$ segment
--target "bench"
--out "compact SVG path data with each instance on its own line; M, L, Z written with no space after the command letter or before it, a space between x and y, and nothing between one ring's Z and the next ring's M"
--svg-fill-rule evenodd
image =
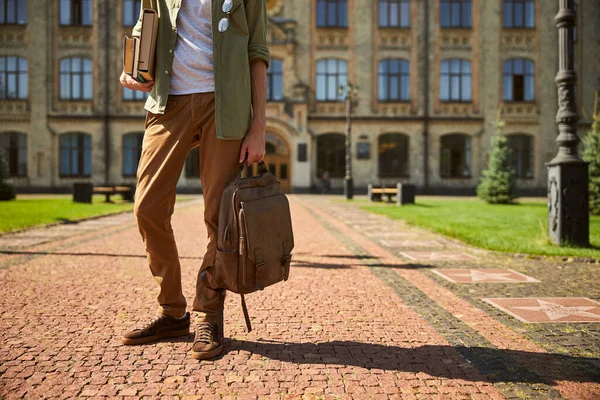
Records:
M396 196L396 205L411 204L415 204L415 193L416 189L414 185L398 183L395 188L377 187L371 184L368 185L368 198L370 202L382 200L383 196L387 196L387 202L392 203L392 197Z
M92 203L92 194L105 194L105 203L111 203L110 196L118 194L122 195L124 201L134 201L134 187L130 185L109 185L95 186L91 183L85 182L75 182L73 190L73 201L76 202Z

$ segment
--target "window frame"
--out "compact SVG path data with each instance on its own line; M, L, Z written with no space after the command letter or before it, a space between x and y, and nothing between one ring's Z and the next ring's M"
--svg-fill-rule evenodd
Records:
M123 87L123 93L122 91L123 101L128 102L133 102L146 101L149 95L149 92L145 92L136 90L128 89L130 88ZM132 93L133 98L128 98L126 94L130 92ZM137 97L141 97L142 98L137 98Z
M125 27L133 27L137 22L139 18L141 6L142 6L142 0L123 0L123 4L122 25ZM131 20L127 22L128 12L128 8L131 13Z
M439 172L442 179L470 179L472 175L473 160L472 159L472 143L471 136L463 133L451 133L440 136L440 156L439 158L440 168ZM445 145L444 141L451 140L460 137L464 140L463 145L463 153L461 160L464 164L467 174L457 175L452 175L452 158L450 153L449 158L444 154L445 150L452 150L453 146ZM445 158L447 160L448 166L445 165Z
M377 141L377 177L381 179L394 178L408 178L410 175L410 136L406 134L393 132L390 132L379 135ZM395 138L398 145L398 151L400 164L398 170L400 174L395 174L391 166L390 159L396 159L393 155L392 149L387 149L385 152L391 154L383 158L382 155L383 153L382 148L384 140L391 144L395 142L392 140L386 140ZM383 171L387 168L390 171ZM382 166L389 166L382 168Z
M273 58L267 70L267 83L266 87L267 91L267 101L274 102L279 102L283 101L283 60L277 58ZM281 91L278 96L274 96L274 88L273 84L277 78L280 82L279 89L280 87ZM279 65L279 71L274 70ZM272 71L271 68L274 68Z
M93 24L93 0L59 0L58 4L59 8L59 26L74 26L91 27ZM63 9L63 4L68 2L69 8L68 22L64 22ZM85 23L84 20L85 7L89 7L88 11L89 13L89 23Z
M409 29L411 26L411 0L378 0L377 17L377 23L379 28L390 29ZM397 6L397 24L392 24L391 21L392 12L391 8L395 3ZM382 24L382 7L388 8L384 14L387 18L385 24ZM407 13L408 17L404 16L403 8L408 7Z
M472 29L473 23L473 9L472 0L440 0L439 6L440 18L440 28L445 29ZM442 8L444 4L448 4L448 25L444 24ZM458 5L459 11L459 24L453 24L454 9L454 5ZM469 9L469 19L468 24L465 24L464 18L464 14L467 4Z
M59 136L59 176L62 178L88 178L92 176L92 135L87 133L79 132L72 132L68 133L64 133ZM77 136L77 161L78 173L73 173L73 147L70 142L68 143L69 171L68 173L63 173L62 169L63 145L63 138L70 138L74 136ZM85 166L86 158L89 159L89 174L85 174L86 164ZM89 140L89 147L86 143L86 139Z
M514 170L515 176L519 179L535 179L535 166L534 135L523 133L514 133L512 134L506 134L507 144L510 151L509 156L510 163ZM523 143L525 143L526 139L526 144L527 152L520 148ZM520 173L519 168L520 164L525 171ZM516 142L521 142L516 146L512 146ZM517 147L516 155L515 152L515 147ZM524 162L523 158L527 161L529 162Z
M130 132L132 133L122 134L122 177L137 177L137 169L141 155L142 145L144 133L142 132ZM126 173L126 152L132 152L131 159L133 163L132 169L132 173ZM133 145L127 144L125 143L128 138L133 138Z
M470 60L461 58L452 58L448 59L445 59L440 62L439 89L439 98L442 103L473 103L473 98L472 94L473 88L472 73L472 63ZM453 78L458 78L459 95L457 99L452 98L452 88ZM463 98L463 79L467 79L468 77L470 90L470 91L468 100ZM448 78L448 98L444 99L442 95L443 86L442 81L446 75ZM452 68L452 61L460 61L459 72L451 72ZM448 72L443 72L444 63L447 63L448 67ZM469 72L462 72L467 64Z
M526 58L511 58L503 61L502 66L502 98L504 102L515 103L534 103L536 100L536 85L535 62ZM523 76L523 86L522 91L523 95L523 99L515 99L515 76ZM532 99L527 99L526 93L527 81L528 78L532 80L533 89L532 90ZM515 75L515 62L522 61L523 63L523 74ZM511 97L510 99L506 97L506 87L507 79L510 79L512 87L511 88ZM511 71L510 73L505 72L509 62ZM530 64L532 72L527 72L528 66Z
M188 179L200 179L201 174L200 167L200 154L199 147L195 147L189 151L185 161L185 177ZM197 169L197 174L195 173Z
M316 0L315 7L315 20L316 28L321 29L348 29L348 0ZM320 25L319 18L319 10L320 4L325 4L325 23ZM332 5L335 10L335 24L329 22L330 5ZM345 7L345 22L340 15L340 7Z
M12 16L15 22L8 22L9 17L8 12L8 4L10 0L0 0L0 7L2 8L2 12L0 15L3 16L3 20L0 20L0 25L5 26L18 26L27 25L27 0L14 0L15 4L14 11ZM23 14L23 22L19 22L20 18L19 19L22 10ZM19 7L24 4L23 8Z
M84 56L69 56L59 59L59 88L58 93L60 101L92 101L94 97L93 63L92 59ZM69 97L63 97L62 86L62 81L63 75L69 75ZM75 75L80 76L80 97L73 97L73 87L75 86L73 80ZM85 87L85 77L89 75L91 87L89 98L84 97ZM78 71L73 71L73 61L78 58L80 62L80 67ZM69 67L68 71L63 71L62 66L64 60L69 60ZM85 71L85 62L88 61L90 66L90 71Z
M5 152L5 159L7 170L8 178L20 178L28 176L28 138L26 133L15 131L5 131L0 133L0 152ZM24 165L23 169L20 168Z
M502 29L536 29L536 5L535 0L503 0L502 5ZM523 20L522 25L515 25L515 3L523 4ZM532 18L533 24L532 26L527 26L527 14L528 4L532 5L533 14ZM507 3L510 3L511 7L511 19L509 24L506 18L507 16L507 10L506 12Z
M329 171L329 176L332 178L343 178L345 174L346 139L344 134L334 132L320 135L317 138L317 165L316 172L320 178L325 170ZM333 164L330 163L331 154L334 158ZM338 143L333 142L338 141L342 144L337 149ZM333 169L329 168L333 165ZM341 164L338 167L337 163Z
M379 103L390 103L411 102L410 61L402 58L384 58L378 63L377 82L377 98ZM395 77L398 81L398 94L397 98L393 98L390 94L391 90L391 78ZM407 78L407 97L402 96L403 78ZM383 77L386 88L386 95L384 99L382 96L380 84ZM391 69L391 62L398 62L398 72L396 73L389 72ZM385 63L387 71L385 72L381 72L381 67ZM406 72L403 72L404 65L406 68Z
M6 87L0 89L0 100L27 100L29 97L29 78L28 74L29 68L27 58L14 55L7 55L5 56L0 56L0 76L0 82L4 81ZM14 76L15 89L16 97L9 97L9 77ZM22 83L20 78L24 75L25 77L24 81L25 89L25 96L20 98L20 87ZM9 70L9 59L14 59L16 70ZM21 63L23 62L25 66L24 70L21 69Z
M348 63L346 60L339 58L325 58L319 60L316 62L315 89L315 100L318 102L335 102L343 100L345 98L346 90L340 95L338 92L338 87L347 85L348 81ZM318 96L319 92L318 87L319 77L324 75L325 81L325 98L320 99ZM336 95L333 99L329 97L328 93L329 81L333 77L336 82ZM336 71L333 73L328 71L330 61L336 61L335 66ZM325 72L319 72L319 65L324 65ZM340 71L340 65L344 65L346 73Z

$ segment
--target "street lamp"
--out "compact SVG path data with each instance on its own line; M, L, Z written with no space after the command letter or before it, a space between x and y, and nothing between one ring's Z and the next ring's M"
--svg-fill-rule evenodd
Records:
M562 245L568 244L585 247L589 246L589 220L588 165L579 157L577 147L581 139L577 135L577 122L579 118L575 101L575 92L576 74L574 70L574 30L576 15L574 0L559 0L559 10L555 18L559 33L559 70L556 76L555 81L558 88L558 111L556 117L559 133L556 139L559 148L556 156L547 164L548 172L548 230L551 241L555 244Z
M351 164L351 118L353 109L358 103L357 99L359 87L349 82L345 85L340 85L338 88L338 93L341 97L345 92L346 112L346 138L345 171L344 192L346 199L352 199L354 191Z

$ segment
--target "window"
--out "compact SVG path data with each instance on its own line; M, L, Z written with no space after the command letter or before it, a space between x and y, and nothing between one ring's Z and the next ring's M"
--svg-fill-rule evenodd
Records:
M60 25L73 25L92 26L92 0L60 0Z
M506 28L535 28L535 0L504 0L503 7L503 26Z
M533 136L525 134L514 134L510 135L507 135L508 146L510 150L510 162L518 178L533 178L533 163L534 159L533 152Z
M134 26L137 22L139 18L141 5L142 0L124 0L123 7L123 26Z
M60 99L65 100L88 100L92 99L93 88L92 77L92 63L91 59L78 57L63 58L60 62Z
M440 175L444 178L459 178L470 177L471 159L471 139L469 136L462 134L451 134L442 136L441 140Z
M338 94L339 85L346 86L348 78L347 61L336 59L326 59L317 62L316 93L316 97L317 101L337 101L345 97L345 92L342 95Z
M378 71L378 99L381 101L410 101L410 85L409 62L401 59L388 59L380 61Z
M2 152L3 157L7 171L9 177L22 177L27 176L27 136L24 134L16 132L9 132L5 133L0 133L0 152Z
M305 143L298 143L297 148L297 161L300 162L304 162L308 161L307 154L307 144Z
M6 57L0 57L0 99L27 99L28 95L28 59L20 57L8 56Z
M317 172L318 176L322 176L323 172L328 171L329 173L330 177L344 177L345 173L345 156L346 152L345 143L345 135L333 133L319 136L317 140Z
M91 135L82 133L69 133L60 136L60 177L87 177L91 176Z
M410 27L410 0L379 0L379 27L406 28Z
M467 60L455 59L450 59L441 62L440 87L440 100L449 102L451 101L466 102L471 102L471 62Z
M506 101L534 101L535 87L534 63L531 61L523 59L512 59L504 62L503 67L503 99Z
M146 92L134 90L128 89L130 88L123 87L123 99L127 101L141 101L146 100L150 92Z
M185 166L185 174L186 178L200 178L200 156L199 147L196 147L190 150L186 159Z
M392 133L380 135L378 141L378 175L380 178L405 177L409 175L408 165L409 145L409 138L407 135Z
M267 101L280 101L283 99L282 78L282 61L277 59L272 59L267 72Z
M440 26L443 28L471 28L472 24L472 7L471 0L441 0L440 5Z
M136 176L138 166L141 155L143 137L143 133L131 133L129 134L123 135L122 143L123 151L123 166L122 175L125 177L129 177Z
M348 21L347 0L317 0L317 10L316 14L317 22L317 27L339 27L344 28L348 26Z
M27 0L0 0L0 24L20 24L18 25L26 24L27 20Z

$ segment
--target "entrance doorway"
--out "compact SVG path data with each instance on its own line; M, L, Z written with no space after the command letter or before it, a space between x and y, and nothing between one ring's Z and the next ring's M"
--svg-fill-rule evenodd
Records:
M281 192L289 192L291 188L290 153L288 144L282 137L274 133L267 132L265 137L266 145L266 153L264 161L269 171L277 178L280 183ZM243 175L244 176L256 175L258 172L258 165L254 163L251 167L247 167Z

